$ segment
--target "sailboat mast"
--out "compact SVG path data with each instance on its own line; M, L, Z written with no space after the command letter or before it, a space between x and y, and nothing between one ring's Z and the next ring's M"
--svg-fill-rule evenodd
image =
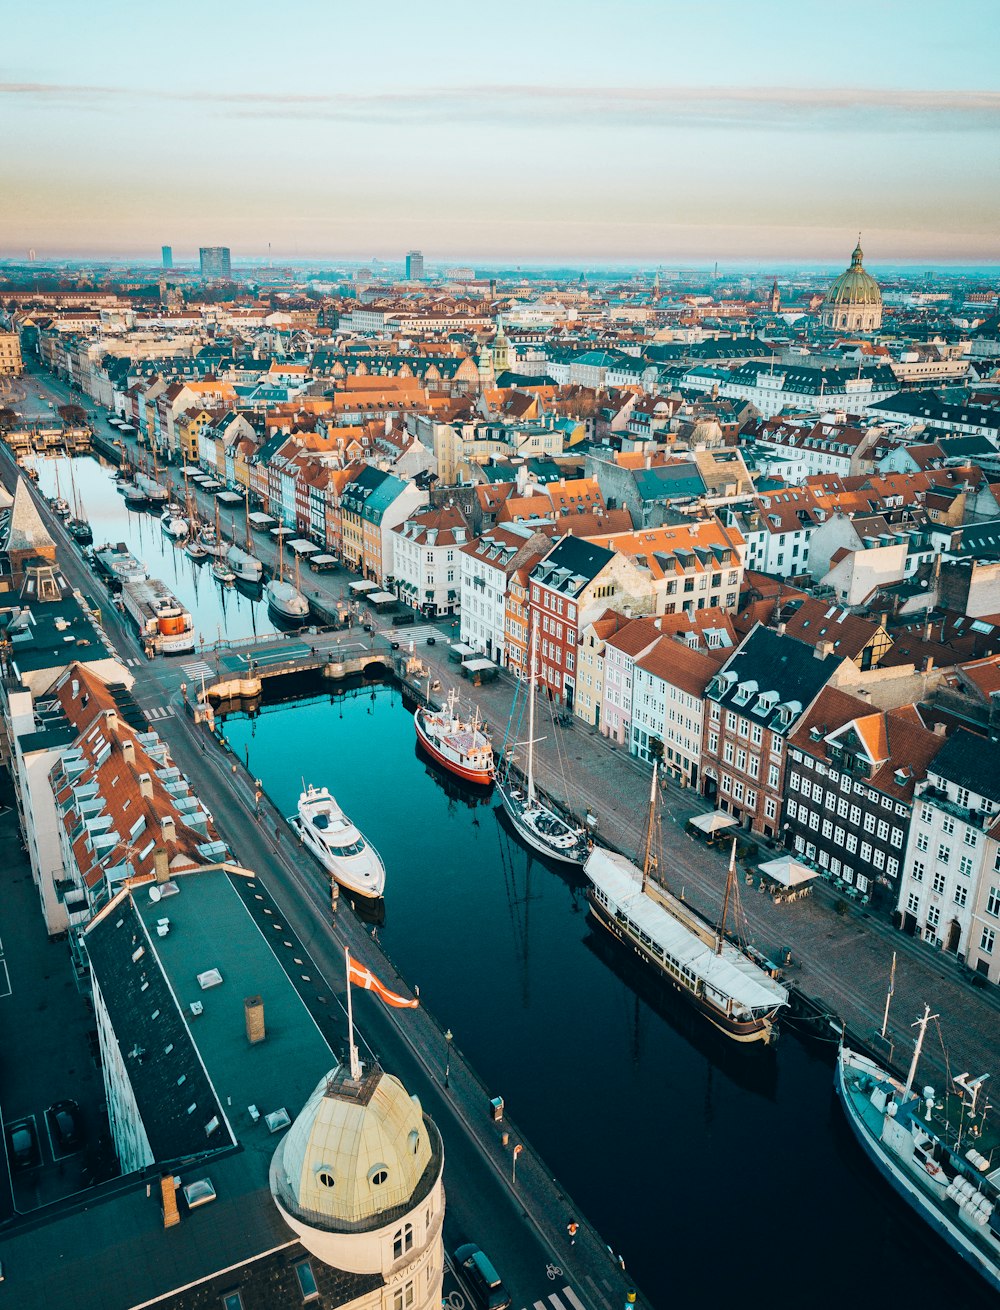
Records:
M651 785L646 843L642 874L641 887L642 892L646 891L649 875L653 862L653 845L658 767L658 761L654 761L654 766Z
M727 874L722 912L717 932L716 955L721 955L722 947L724 939L729 906L735 873L736 839L734 838L732 844L730 861Z
M896 952L893 952L889 983L888 986L881 1032L881 1037L884 1041L886 1034L890 1007L894 989L894 984L896 968Z
M529 722L527 768L527 798L529 803L535 803L535 792L533 770L535 701L537 638L537 623L532 625L530 651L529 706Z
M248 486L245 490L244 502L245 514L246 542L246 550L248 554L252 553L252 544L251 529L249 521L249 490ZM235 530L234 532L234 542L235 540Z
M924 1014L913 1026L918 1028L918 1034L905 1085L904 1090L904 1099L910 1094L915 1079L917 1068L928 1023L931 1017L937 1018L937 1016L930 1016L930 1006L926 1004Z

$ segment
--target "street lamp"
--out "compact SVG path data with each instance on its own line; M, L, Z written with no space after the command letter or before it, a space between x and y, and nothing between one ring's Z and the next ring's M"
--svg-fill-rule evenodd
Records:
M450 1028L445 1031L446 1051L446 1063L444 1084L446 1089L449 1087L450 1065L450 1056L451 1046L453 1039L453 1034Z

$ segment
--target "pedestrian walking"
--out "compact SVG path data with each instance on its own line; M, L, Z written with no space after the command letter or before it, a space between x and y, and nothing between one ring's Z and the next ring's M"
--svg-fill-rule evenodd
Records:
M577 1234L579 1225L573 1218L567 1223L566 1228L569 1240L571 1246L575 1245L575 1238Z

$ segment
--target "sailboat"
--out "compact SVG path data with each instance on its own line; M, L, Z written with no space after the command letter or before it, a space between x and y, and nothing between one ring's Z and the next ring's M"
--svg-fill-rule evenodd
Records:
M264 589L269 606L280 618L303 622L309 617L309 602L298 588L299 576L299 561L296 557L296 586L283 580L283 563L284 547L283 542L279 540L277 545L278 577L269 581Z
M591 852L585 867L591 912L596 922L643 961L723 1034L740 1043L771 1042L777 1038L776 1015L788 1002L788 992L767 970L727 936L726 925L730 904L736 894L735 863L736 845L733 841L720 920L714 927L697 915L687 903L673 896L653 874L659 867L657 797L658 765L654 765L644 860L641 870L621 854L598 847Z
M93 532L91 526L83 514L82 503L79 497L75 481L75 476L72 458L70 458L69 464L70 468L72 511L72 515L67 522L67 529L76 540L83 545L93 544Z
M527 766L524 786L517 784L512 777L509 757L503 779L497 783L503 806L520 838L533 849L557 861L581 866L587 858L589 839L585 829L573 825L540 798L534 781L534 730L537 651L537 627L532 627L530 673L528 686L529 728L527 747ZM514 710L512 706L511 725L514 721Z
M945 1109L952 1097L937 1102L934 1087L913 1088L928 1022L937 1018L927 1005L914 1025L919 1030L905 1084L872 1059L851 1049L842 1036L835 1076L835 1087L856 1140L884 1179L996 1292L1000 1292L1000 1167L996 1167L997 1134L985 1123L989 1103L982 1091L988 1074L973 1078L964 1072L951 1079L957 1100L957 1125Z
M242 548L235 544L235 524L233 535L233 543L226 554L226 558L238 581L253 584L260 583L263 571L262 562L252 552L252 540L250 532L248 497L248 490L245 495L246 529L246 546Z
M51 503L52 509L55 514L64 519L68 519L70 515L71 511L69 503L62 497L61 493L59 473L59 462L57 458L55 468L56 494Z

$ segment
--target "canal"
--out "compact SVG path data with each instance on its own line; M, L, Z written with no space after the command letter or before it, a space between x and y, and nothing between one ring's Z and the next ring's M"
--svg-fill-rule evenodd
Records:
M264 704L258 714L228 714L224 734L284 813L293 814L303 781L327 786L380 852L387 868L383 947L493 1090L503 1095L510 1112L657 1306L732 1303L755 1308L802 1295L823 1306L846 1299L927 1306L983 1304L983 1286L886 1188L851 1139L832 1091L833 1046L786 1031L775 1050L735 1046L665 998L615 952L588 919L582 879L529 856L503 826L496 797L471 794L417 753L409 709L394 685L382 685L296 702ZM471 1234L488 1247L489 1234Z
M195 561L162 531L157 511L130 511L116 487L113 466L90 455L86 456L37 458L34 465L38 472L38 488L49 498L60 495L73 505L74 489L83 517L91 523L95 547L122 542L145 564L151 577L161 580L192 614L198 639L205 646L222 639L247 637L277 631L259 587L253 593L238 586L225 586L214 579L208 560ZM227 538L232 537L230 525L223 513L220 523ZM176 480L178 470L170 470Z

